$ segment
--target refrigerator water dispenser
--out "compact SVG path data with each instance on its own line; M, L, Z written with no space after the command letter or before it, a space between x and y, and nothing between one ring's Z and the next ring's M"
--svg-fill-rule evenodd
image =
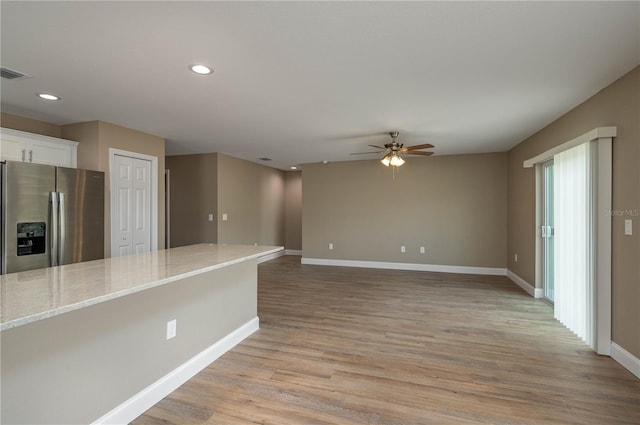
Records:
M29 223L17 223L17 255L21 256L39 254L45 253L46 249L46 223L42 222L31 222Z

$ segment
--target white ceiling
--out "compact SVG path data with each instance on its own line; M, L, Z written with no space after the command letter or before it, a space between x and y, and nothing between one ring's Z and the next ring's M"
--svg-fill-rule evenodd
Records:
M1 65L28 74L33 78L1 82L1 110L59 124L102 120L165 137L167 154L221 152L253 161L260 156L274 158L270 165L281 169L310 162L373 159L376 155L348 156L353 152L368 151L367 143L386 144L388 131L397 130L404 145L432 142L437 155L505 151L640 64L640 2L128 2L13 2L1 1ZM187 65L202 62L216 69L212 76L202 77L188 71ZM45 90L62 96L59 102L44 102L34 95Z

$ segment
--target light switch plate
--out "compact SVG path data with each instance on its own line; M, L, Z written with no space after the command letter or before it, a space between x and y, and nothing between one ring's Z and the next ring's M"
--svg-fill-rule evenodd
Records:
M329 250L333 250L333 243L329 243L328 248Z
M625 235L632 235L633 233L632 224L632 220L630 219L626 219L625 222L625 231L624 229Z
M176 319L167 322L167 332L166 339L169 340L175 337L176 335L177 327L177 323Z
M421 254L425 254L425 247L423 246L420 247L420 252Z
M210 213L209 215L208 213L208 221L213 221L214 219L214 215Z
M227 213L223 213L222 215L222 219L223 221L227 221L228 220L228 216Z
M401 253L405 253L406 252L406 248L405 246L401 246Z

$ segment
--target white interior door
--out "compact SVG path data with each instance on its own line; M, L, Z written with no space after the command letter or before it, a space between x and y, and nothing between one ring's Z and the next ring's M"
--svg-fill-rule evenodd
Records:
M112 256L120 256L151 251L151 197L152 186L151 175L151 161L119 155L113 155L113 170L116 174L112 180L116 185L112 189L114 204L112 209L115 213L115 217L112 217Z

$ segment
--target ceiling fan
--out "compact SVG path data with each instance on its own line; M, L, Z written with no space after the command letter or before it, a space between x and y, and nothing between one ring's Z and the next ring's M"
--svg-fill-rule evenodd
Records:
M385 153L385 156L381 159L381 163L386 166L391 166L398 167L404 164L405 160L399 155L402 154L418 155L429 156L433 155L433 152L426 151L422 151L422 149L427 149L434 148L434 145L430 144L423 144L406 147L403 144L396 142L400 132L394 131L389 133L392 142L384 145L384 147L373 145L368 145L379 150L378 151L354 153L350 155L381 153Z

